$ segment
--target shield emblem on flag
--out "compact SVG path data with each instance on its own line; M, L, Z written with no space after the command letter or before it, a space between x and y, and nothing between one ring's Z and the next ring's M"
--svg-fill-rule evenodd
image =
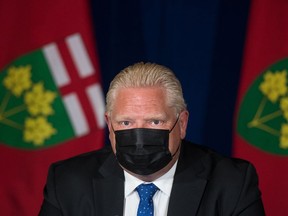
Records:
M288 59L283 59L268 67L262 74L261 73L247 91L240 107L237 122L237 129L240 135L249 143L267 152L280 155L288 155L288 88L287 83L288 69Z
M20 57L8 65L0 74L0 142L13 147L24 149L37 149L52 146L77 137L85 136L96 128L101 129L105 127L104 112L104 98L101 86L96 78L96 72L92 64L80 34L74 34L56 43L52 43L32 52Z

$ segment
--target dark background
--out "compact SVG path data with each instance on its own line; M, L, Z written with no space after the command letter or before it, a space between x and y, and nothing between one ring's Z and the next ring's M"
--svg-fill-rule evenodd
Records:
M162 64L171 68L182 83L184 94L190 115L188 129L186 138L196 143L209 146L221 153L231 155L233 123L235 104L240 76L243 51L245 43L246 29L250 4L250 0L124 0L104 0L100 1L92 0L92 10L95 34L97 39L97 49L100 61L102 80L105 95L113 77L122 69L131 64L141 61L148 61Z

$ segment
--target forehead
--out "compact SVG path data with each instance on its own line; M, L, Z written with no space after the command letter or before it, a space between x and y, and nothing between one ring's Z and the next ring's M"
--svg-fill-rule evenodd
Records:
M168 107L167 99L165 90L159 87L147 88L136 88L120 88L114 98L112 112L116 115L141 115L150 113L151 114L164 114L173 108Z

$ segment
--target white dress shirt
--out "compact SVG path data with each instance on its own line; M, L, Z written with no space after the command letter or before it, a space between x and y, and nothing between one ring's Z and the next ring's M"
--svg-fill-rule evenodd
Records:
M168 209L169 200L173 182L174 176L176 169L177 163L177 161L169 171L159 178L152 182L144 182L137 178L133 176L124 170L125 180L125 189L124 196L125 194L124 207L124 216L135 216L137 215L137 211L140 199L137 191L135 190L137 186L143 183L154 183L159 189L155 194L153 197L154 211L154 216L163 216L167 215Z

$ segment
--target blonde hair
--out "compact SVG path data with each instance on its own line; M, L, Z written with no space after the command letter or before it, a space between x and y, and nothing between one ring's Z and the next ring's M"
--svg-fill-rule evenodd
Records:
M110 84L108 92L106 96L106 111L109 115L113 108L113 102L115 99L117 91L121 88L126 88L149 87L158 87L163 88L166 94L168 105L176 109L176 113L180 113L182 111L186 109L186 104L184 99L181 85L179 81L174 74L170 69L164 66L153 63L147 63L139 62L124 69L117 74Z

